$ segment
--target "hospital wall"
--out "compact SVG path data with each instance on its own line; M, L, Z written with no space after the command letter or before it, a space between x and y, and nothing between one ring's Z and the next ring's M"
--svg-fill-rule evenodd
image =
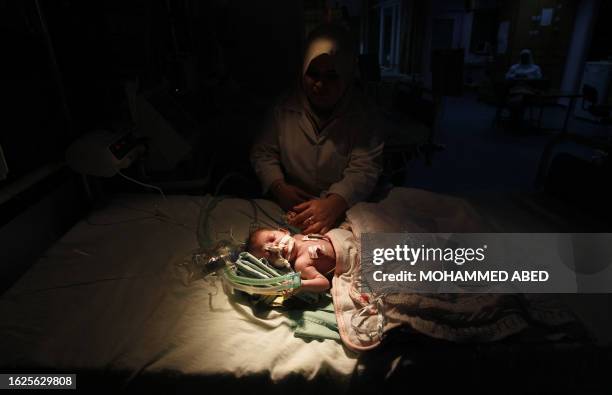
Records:
M510 25L506 51L495 55L495 79L502 78L510 66L518 61L520 51L525 48L530 48L534 54L535 62L541 66L546 79L550 80L552 88L559 88L564 80L564 74L568 52L575 28L576 13L586 6L577 0L504 0L497 3L499 22L507 21ZM453 20L453 35L449 48L469 50L471 29L474 14L467 8L465 1L449 0L433 0L427 3L426 20L422 60L423 77L427 85L431 87L431 53L435 49L435 20ZM553 9L553 18L550 25L542 26L540 18L544 9Z
M507 71L510 66L518 61L520 52L524 48L532 49L535 63L541 67L544 78L550 80L552 88L559 88L562 82L571 36L574 29L576 11L579 2L575 0L543 0L537 1L527 0L503 1L499 21L510 21L510 29L507 52L499 57L497 72L501 75ZM552 9L553 15L551 24L543 27L540 19L543 9Z
M224 38L225 42L225 52L232 76L245 90L250 91L262 96L273 96L289 88L296 80L300 62L303 40L303 17L301 1L268 0L264 1L249 1L229 0L226 5L231 24L229 37Z

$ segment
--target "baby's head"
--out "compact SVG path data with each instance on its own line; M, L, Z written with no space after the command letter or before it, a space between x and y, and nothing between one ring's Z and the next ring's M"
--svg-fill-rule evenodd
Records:
M247 239L246 247L246 251L258 258L265 258L271 263L276 266L275 261L278 257L278 253L276 251L280 252L281 257L291 261L293 249L295 241L290 235L288 231L284 230L268 228L259 228L252 232Z

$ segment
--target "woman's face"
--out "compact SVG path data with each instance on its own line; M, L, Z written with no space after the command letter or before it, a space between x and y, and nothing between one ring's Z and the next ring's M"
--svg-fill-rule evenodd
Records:
M323 110L330 110L334 108L344 93L346 85L338 73L330 55L324 54L312 60L303 78L303 85L307 96L311 103L316 107Z

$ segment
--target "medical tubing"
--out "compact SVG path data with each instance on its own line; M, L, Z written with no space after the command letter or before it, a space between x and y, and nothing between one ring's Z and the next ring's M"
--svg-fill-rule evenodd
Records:
M276 219L271 215L264 209L253 199L249 199L250 202L266 216L280 226L284 226L283 222Z
M235 262L235 265L247 273L252 274L250 275L263 279L267 279L272 277L268 275L263 273L252 267L250 263L239 259Z
M222 186L230 179L233 177L236 177L241 178L247 181L251 181L246 176L239 172L229 172L224 175L217 183L214 190L214 196L218 195L219 191L220 191Z
M214 242L210 237L209 222L211 212L213 211L217 204L229 196L218 196L214 195L209 201L205 208L201 207L198 225L197 237L200 247L205 248L210 248ZM288 227L292 233L300 233L299 229L276 219L271 215L253 199L247 199L252 206L254 214L254 220L258 222L257 210L259 210L266 216L277 224L282 227Z
M288 285L284 285L285 289L293 288L297 288L301 285L300 274L299 272L294 272L278 277L263 279L256 279L247 277L239 276L233 272L232 267L226 267L223 272L223 273L231 282L244 284L249 285L273 285L281 283L289 284Z
M271 277L277 277L282 276L282 274L277 272L266 265L269 263L264 259L261 259L265 262L260 262L256 260L254 261L248 261L250 262L263 270L267 273L271 275Z
M257 279L261 279L270 278L268 277L254 276L252 272L249 271L249 269L245 269L245 266L237 265L235 265L236 271L236 275L244 277Z
M224 197L214 197L209 200L205 208L203 206L200 211L200 215L198 223L198 229L197 236L200 247L206 249L212 247L213 242L209 236L208 222L210 214L215 207Z
M263 270L257 266L247 261L240 259L239 258L236 262L241 264L241 267L245 268L247 273L252 273L251 270L253 270L260 274L254 276L264 278L270 278L277 277L279 276L274 276Z
M266 216L273 221L279 225L279 226L288 228L292 234L297 234L301 232L301 229L300 229L289 224L285 222L277 220L264 209L254 200L252 200L252 204L253 204Z
M250 273L238 266L235 266L236 270L236 275L241 276L252 278L250 275Z
M238 275L240 274L233 273L231 269L229 269L229 273L225 273L226 276L230 281L247 285L260 286L275 286L279 284L288 284L288 288L294 287L296 279L292 278L278 278L260 279L256 279L249 277Z
M285 285L280 285L272 287L268 287L264 288L246 285L238 283L234 283L225 278L225 281L230 282L229 286L236 289L252 294L269 295L274 295L278 296L284 291L290 289Z
M226 266L221 272L222 281L231 287L252 294L275 296L282 295L286 291L299 288L301 285L300 273L292 272L282 275L277 271L267 265L265 260L260 260L247 252L241 252L232 266ZM201 209L200 213L198 230L197 234L199 243L202 248L211 248L213 241L210 237L209 221L211 213L218 203L225 199L225 196L215 196L208 203L205 208ZM255 202L251 201L254 211L255 218L257 218L257 208L261 210L265 215L272 219L278 224L280 221L275 220Z
M248 201L250 204L253 211L253 214L252 223L259 224L258 216L257 211L257 207L253 199L248 199Z
M251 262L240 257L234 262L239 262L251 269L256 271L267 278L275 277L279 277L271 274L264 270L259 266Z
M258 259L251 254L247 252L243 252L239 254L239 259L245 260L254 264L274 277L280 277L281 275L280 273L263 263ZM261 259L265 261L265 258Z
M221 195L223 196L213 196L208 202L205 207L200 208L200 215L198 221L197 237L200 247L207 249L211 248L215 242L210 236L209 222L210 216L212 212L220 202L227 198L228 196Z

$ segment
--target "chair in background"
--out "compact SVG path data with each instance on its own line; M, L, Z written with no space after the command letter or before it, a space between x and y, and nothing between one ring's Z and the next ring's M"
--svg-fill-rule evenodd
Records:
M493 127L500 127L501 123L509 119L509 118L503 116L504 111L508 105L509 91L510 85L505 81L500 82L493 83L493 98L496 108L495 119L494 117Z
M533 93L524 96L524 105L528 110L528 126L537 131L546 130L542 126L543 115L545 108L554 108L560 106L559 99L566 98L571 100L571 104L566 106L566 115L562 130L566 130L569 117L573 109L573 101L577 96L571 92L564 92L557 89L551 89L551 81L548 79L537 79L535 80L529 80L524 82L526 87L533 90ZM556 128L551 129L556 131Z
M597 118L601 119L601 123L611 123L612 106L608 105L604 105L598 104L599 100L599 94L596 88L588 84L584 84L582 91L582 109L588 112Z
M540 129L543 107L551 105L556 105L556 100L552 101L546 99L538 96L538 93L549 91L551 83L549 79L535 79L531 80L521 79L519 80L505 80L496 82L493 87L496 109L496 113L493 126L498 127L505 121L517 121L516 123L523 121L525 110L529 109L529 123L531 126L536 125ZM515 114L508 117L503 116L504 110ZM538 108L538 116L534 118L533 109ZM519 97L519 101L510 99L514 97Z

